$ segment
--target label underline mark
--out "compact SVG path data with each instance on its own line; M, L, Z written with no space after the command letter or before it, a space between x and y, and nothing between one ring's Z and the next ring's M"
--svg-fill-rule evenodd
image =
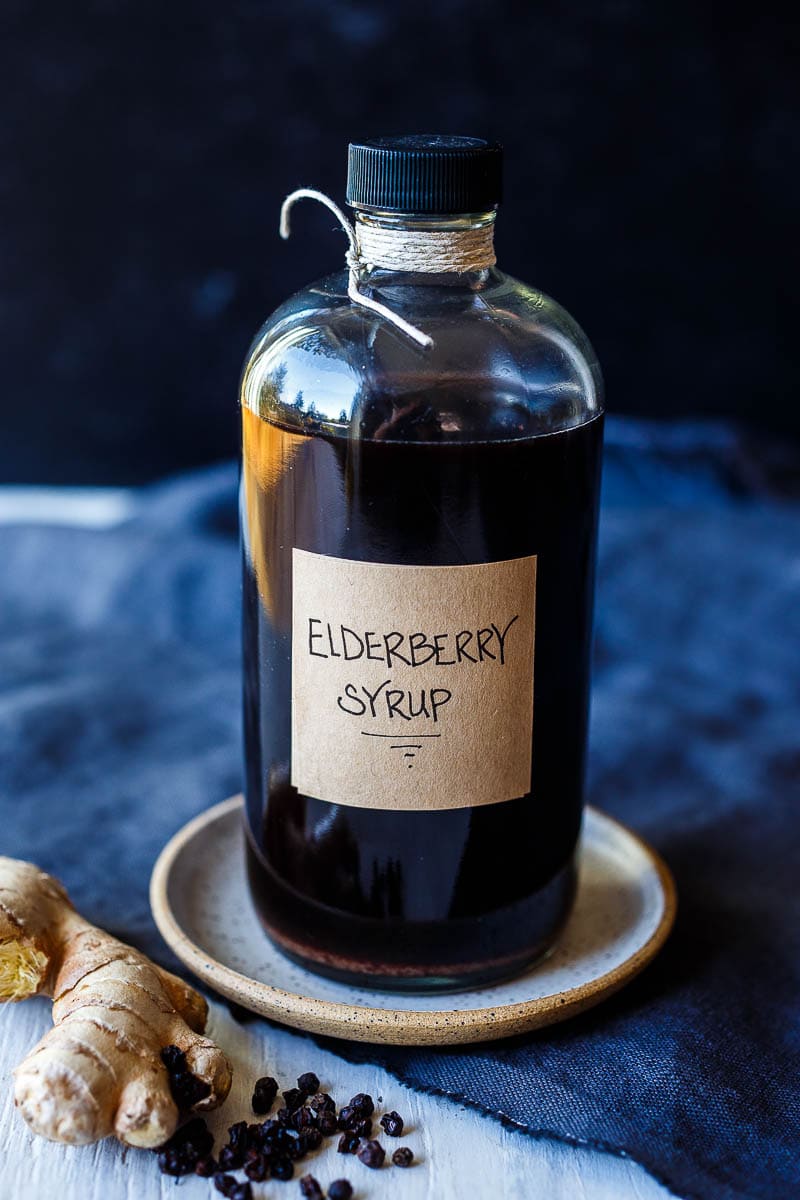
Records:
M403 735L365 731L360 731L363 736L367 736L387 738L403 738ZM413 737L434 738L438 738L442 736L440 733L415 733L404 736Z

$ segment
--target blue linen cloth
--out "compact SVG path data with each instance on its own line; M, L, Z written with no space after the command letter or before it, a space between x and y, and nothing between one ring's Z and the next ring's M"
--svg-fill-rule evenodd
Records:
M597 1146L638 1160L681 1196L699 1200L786 1199L800 1195L800 905L797 886L800 783L800 496L797 489L800 452L763 441L757 450L737 431L718 425L655 426L618 420L609 422L602 517L589 799L640 830L665 856L677 878L681 907L674 935L656 963L616 998L568 1023L504 1043L441 1051L330 1044L350 1058L381 1062L408 1084L466 1102L531 1134ZM125 523L104 530L18 523L0 526L0 792L3 852L35 860L61 877L85 914L169 963L148 911L147 888L151 866L164 841L189 817L241 787L236 467L227 464L141 490Z

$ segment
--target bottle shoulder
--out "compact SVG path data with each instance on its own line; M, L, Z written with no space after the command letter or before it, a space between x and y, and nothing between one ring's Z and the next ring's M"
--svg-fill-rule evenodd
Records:
M468 285L451 277L437 279L374 272L368 279L368 293L431 335L435 345L424 350L382 317L349 301L345 270L326 277L295 293L271 315L253 341L242 373L241 402L264 418L301 431L398 440L492 440L533 436L579 425L602 412L602 379L592 346L575 320L554 299L495 268L471 277Z

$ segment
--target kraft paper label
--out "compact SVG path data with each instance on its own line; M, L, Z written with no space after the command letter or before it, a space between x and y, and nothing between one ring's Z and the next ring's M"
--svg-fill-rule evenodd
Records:
M293 549L292 728L291 782L301 793L337 804L386 809L446 809L497 803L527 794L531 783L536 556L465 566L399 566L347 560Z

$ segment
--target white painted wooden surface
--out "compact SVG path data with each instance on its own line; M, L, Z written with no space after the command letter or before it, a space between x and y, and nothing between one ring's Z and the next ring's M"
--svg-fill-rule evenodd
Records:
M419 1161L407 1171L391 1166L372 1172L353 1157L337 1154L333 1142L302 1164L324 1184L345 1176L354 1184L355 1200L499 1200L665 1200L670 1194L633 1162L547 1140L538 1141L450 1101L410 1091L379 1067L351 1065L300 1036L260 1021L239 1025L222 1005L213 1004L209 1033L223 1046L234 1066L236 1083L221 1113L212 1115L208 1123L222 1134L232 1121L251 1117L248 1100L253 1079L264 1073L274 1074L283 1086L291 1086L301 1071L316 1070L325 1089L341 1102L360 1090L381 1098L383 1107L396 1109L407 1119L407 1132L400 1141L381 1137L387 1147L409 1144ZM13 1107L11 1070L49 1026L49 1001L33 1000L0 1010L0 1200L208 1200L219 1195L209 1181L191 1178L178 1182L160 1175L153 1153L123 1148L113 1140L91 1147L66 1148L32 1136ZM300 1195L297 1182L253 1185L254 1196L290 1200Z

